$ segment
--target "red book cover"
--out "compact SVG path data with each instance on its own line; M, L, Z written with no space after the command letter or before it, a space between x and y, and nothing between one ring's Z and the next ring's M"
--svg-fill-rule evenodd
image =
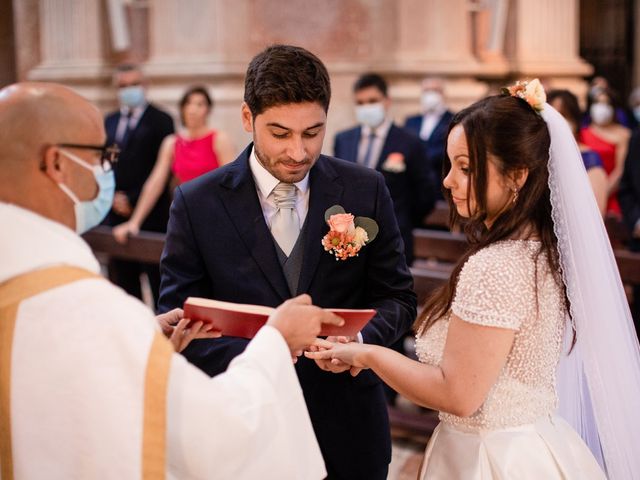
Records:
M223 336L236 336L250 339L254 337L257 332L266 322L269 316L275 309L267 306L234 303L195 297L189 297L184 304L184 317L196 321L201 321L212 324L213 328L222 332ZM372 309L326 309L345 319L345 324L341 327L330 325L323 326L320 336L355 336L377 312Z

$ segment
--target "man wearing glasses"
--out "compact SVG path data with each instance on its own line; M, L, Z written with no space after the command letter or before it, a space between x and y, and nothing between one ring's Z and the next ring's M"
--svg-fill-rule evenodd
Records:
M145 80L142 72L137 65L126 64L118 67L114 73L113 82L117 90L120 109L106 116L105 125L107 136L107 144L117 144L121 151L120 160L114 169L115 175L116 189L112 208L104 223L110 226L115 226L129 219L136 205L144 184L149 176L156 162L160 146L165 137L174 132L173 119L166 113L146 101ZM154 304L158 300L159 274L157 265L151 265L125 260L114 259L109 262L109 273L110 279L130 294L138 298L142 298L140 274L145 272L148 277ZM166 232L170 202L169 192L165 190L143 224L141 230Z
M343 320L311 304L308 296L296 297L279 307L245 350L223 375L210 379L177 355L159 330L151 311L100 276L98 261L78 234L99 223L110 207L114 192L113 169L118 149L102 147L105 135L99 110L70 90L56 84L22 83L0 90L0 356L0 478L119 478L321 479L326 473L291 359L292 353L313 341L324 323L340 325ZM199 322L188 328L200 329Z

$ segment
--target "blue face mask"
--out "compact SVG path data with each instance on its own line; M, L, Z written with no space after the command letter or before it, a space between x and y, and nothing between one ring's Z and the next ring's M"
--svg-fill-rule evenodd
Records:
M130 108L134 108L141 105L145 102L145 95L144 88L140 85L133 85L126 87L120 88L118 91L118 97L121 105L126 106Z
M386 114L384 106L382 102L374 103L360 105L355 106L355 113L357 121L362 125L366 125L372 128L376 128L384 122Z
M63 149L59 149L61 153L84 168L92 172L99 188L99 192L93 200L82 201L63 183L58 184L62 191L73 201L76 221L76 233L81 234L89 230L99 224L105 217L111 208L113 201L115 190L115 179L113 170L104 171L102 167L97 165L91 165L83 160L79 157Z
M633 114L636 120L636 121L640 122L640 106L636 106L633 110Z

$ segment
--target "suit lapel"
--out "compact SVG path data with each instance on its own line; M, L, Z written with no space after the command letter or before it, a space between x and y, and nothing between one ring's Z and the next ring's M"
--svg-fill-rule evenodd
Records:
M358 162L358 152L361 135L361 127L357 127L353 132L350 138L350 142L348 146L348 156L347 154L348 159L352 159L353 162L356 163Z
M383 144L383 148L381 150L380 156L378 159L375 169L381 171L383 162L388 156L395 145L394 139L396 134L396 128L394 124L392 123Z
M304 255L297 294L307 292L313 279L322 254L326 254L321 243L322 238L329 231L324 219L325 212L329 207L341 203L343 188L342 181L325 156L321 156L310 172L310 193L309 208L306 220L307 227L304 250Z
M288 286L278 259L272 235L267 227L257 194L254 180L250 170L248 159L252 145L251 143L232 165L221 183L223 188L221 197L225 208L238 233L239 238L245 245L267 280L284 301L290 297Z

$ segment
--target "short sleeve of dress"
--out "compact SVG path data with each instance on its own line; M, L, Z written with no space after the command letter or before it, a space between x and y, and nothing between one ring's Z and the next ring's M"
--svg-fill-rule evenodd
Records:
M603 168L603 163L599 154L592 150L582 151L581 153L584 165L586 170L597 167Z
M535 303L535 265L531 251L525 241L507 241L492 245L476 253L467 260L460 273L452 306L452 312L464 321L475 324L518 330L523 321L530 315L534 315Z

